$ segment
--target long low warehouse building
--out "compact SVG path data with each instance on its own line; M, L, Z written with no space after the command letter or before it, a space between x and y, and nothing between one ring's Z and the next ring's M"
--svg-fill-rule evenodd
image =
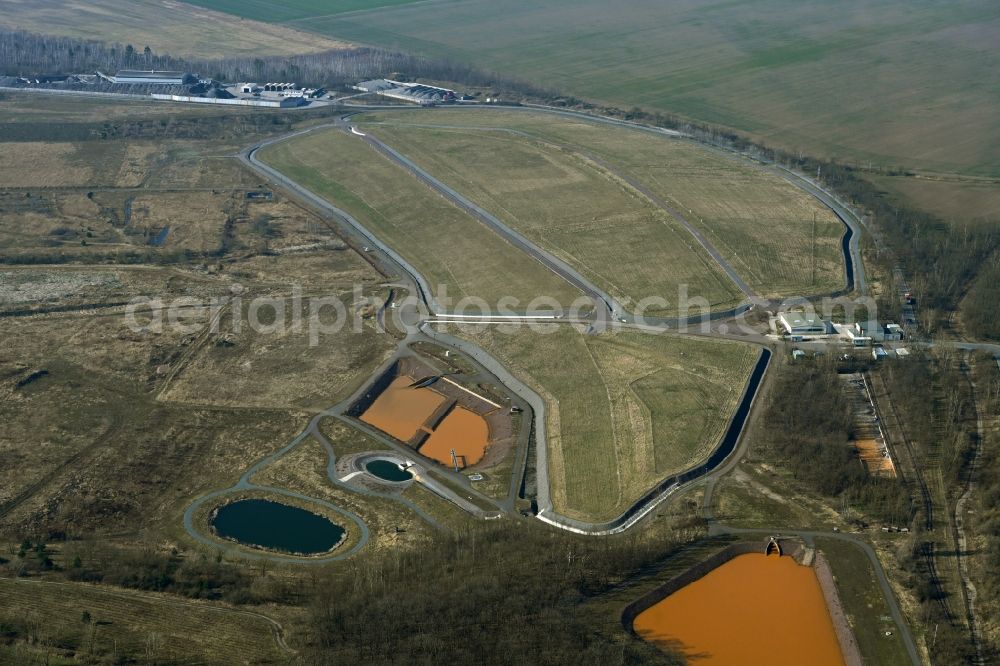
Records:
M229 99L210 97L199 97L179 95L173 95L153 93L151 97L158 100L181 102L204 103L273 108L293 108L307 104L307 100L301 97L286 97L279 100L249 99Z
M110 76L98 73L103 78L111 83L122 84L149 85L184 85L195 81L195 77L190 73L175 71L147 70L120 70L114 75Z
M424 84L403 82L387 79L377 79L363 82L351 87L357 90L375 93L388 97L416 103L424 105L442 102L450 102L456 100L456 93L449 89Z

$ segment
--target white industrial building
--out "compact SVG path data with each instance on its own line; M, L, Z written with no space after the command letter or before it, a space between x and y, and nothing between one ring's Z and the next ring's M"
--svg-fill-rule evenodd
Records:
M192 74L178 71L144 70L121 70L111 77L98 73L103 78L113 83L120 84L147 85L183 85L194 82L196 79Z
M303 97L287 97L272 99L246 98L233 98L225 99L214 97L204 97L180 95L160 94L154 93L151 97L158 100L180 102L244 106L278 108L293 108L304 105L308 102Z
M423 84L396 81L388 79L376 79L374 80L364 81L352 87L357 90L375 93L392 98L427 105L444 102L451 102L457 99L456 93L449 89Z
M898 324L888 323L883 326L875 322L858 322L842 330L853 344L858 347L867 346L877 342L902 340L903 336L902 328Z
M828 333L828 324L814 313L809 313L801 311L792 311L788 312L779 313L778 320L788 335L794 336L807 335L821 335Z

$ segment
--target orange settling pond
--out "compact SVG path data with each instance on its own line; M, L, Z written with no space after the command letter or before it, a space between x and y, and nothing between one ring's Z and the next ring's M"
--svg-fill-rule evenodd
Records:
M424 455L448 466L452 465L451 451L454 449L460 467L465 467L481 461L489 442L489 429L485 420L479 415L461 406L456 406L433 432L419 450Z
M418 449L420 453L447 466L452 466L451 452L454 448L459 466L464 467L477 463L484 455L489 443L489 428L485 418L463 406L455 405L435 427L430 423L431 417L451 399L427 387L411 387L415 380L407 375L397 376L359 418L402 442L407 442L421 431L430 434Z
M792 557L753 553L740 555L672 594L636 617L633 626L637 634L647 640L680 650L692 664L732 665L757 664L780 665L843 666L844 662L833 624L814 569L798 564Z

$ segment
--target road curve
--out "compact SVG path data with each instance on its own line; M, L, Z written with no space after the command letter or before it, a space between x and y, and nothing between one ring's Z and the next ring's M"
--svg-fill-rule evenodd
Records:
M863 295L867 292L867 283L860 251L860 237L864 222L844 203L833 193L823 187L807 176L777 164L752 157L730 147L706 141L680 131L656 127L610 117L535 104L511 105L453 105L448 109L478 110L498 110L543 113L627 128L655 135L682 138L721 152L744 161L752 162L781 177L830 208L846 227L843 245L848 292L852 289ZM424 107L348 104L344 106L352 110L345 117L359 113L391 110L417 111Z
M238 156L242 162L262 176L281 186L312 206L324 211L347 224L359 235L373 246L378 248L400 271L412 280L421 301L432 312L443 312L433 296L433 290L427 280L404 258L392 248L383 242L355 218L322 197L312 192L260 160L256 155L261 148L312 132L321 130L342 127L338 124L324 124L259 142L240 152Z
M417 271L390 248L383 244L359 223L347 214L256 159L256 149L305 132L297 132L261 143L245 153L246 161L258 171L280 183L296 194L348 221L359 233L381 249L401 267L417 285L422 285L423 296L429 297L430 291L425 280ZM469 212L506 238L517 241L516 245L538 257L538 248L477 207L431 177L405 157L373 137L355 133L457 205ZM429 337L444 341L467 353L500 378L513 390L532 406L536 413L537 433L544 438L544 402L530 388L520 383L504 368L483 351L455 338L448 338L426 326L422 331ZM539 505L543 510L552 505L548 493L546 448L543 440L538 447ZM604 302L608 314L616 314L616 304L601 291L578 276L587 287L581 290ZM351 114L366 110L376 110L380 107L357 107L357 111L353 111L340 119L337 124L343 130L348 130L347 119ZM536 109L534 110L594 120L595 118L586 114ZM681 134L634 126L638 129L676 136ZM715 470L707 468L700 476L710 476ZM626 122L612 124L632 126ZM555 270L561 275L567 276L562 270ZM305 130L313 131L330 125ZM565 524L560 526L570 528L574 526ZM582 284L573 278L572 283ZM642 509L637 505L632 510ZM668 488L670 493L676 488Z

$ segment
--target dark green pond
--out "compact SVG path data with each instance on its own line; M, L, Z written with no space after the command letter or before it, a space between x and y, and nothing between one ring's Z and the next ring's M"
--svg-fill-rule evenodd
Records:
M386 480L396 482L401 482L406 481L412 478L412 474L401 468L398 464L388 460L374 460L367 463L365 467L368 472L377 477Z
M305 555L327 552L342 540L345 530L326 518L296 507L268 500L248 499L234 502L219 508L211 524L219 536L235 540L241 544Z

